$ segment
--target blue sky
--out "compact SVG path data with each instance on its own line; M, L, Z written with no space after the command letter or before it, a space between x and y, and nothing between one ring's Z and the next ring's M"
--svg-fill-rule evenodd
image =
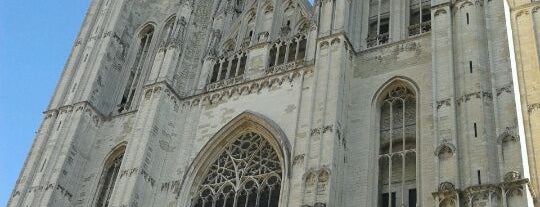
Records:
M0 0L0 153L0 206L5 206L10 195L28 152L36 132L42 119L42 112L46 110L49 101L79 29L89 4L90 0L49 0L45 1L39 0Z

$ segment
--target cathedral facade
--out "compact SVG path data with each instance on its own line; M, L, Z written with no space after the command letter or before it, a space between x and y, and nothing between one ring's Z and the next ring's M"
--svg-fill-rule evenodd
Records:
M410 207L446 207L475 206L517 207L532 206L539 192L540 161L534 160L540 149L534 138L540 137L540 12L540 0L376 0L260 0L92 0L89 10L9 201L8 207L52 206L133 207Z

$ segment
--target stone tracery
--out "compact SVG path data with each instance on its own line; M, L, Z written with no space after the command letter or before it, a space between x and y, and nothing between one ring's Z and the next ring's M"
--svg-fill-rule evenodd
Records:
M384 95L382 106L380 110L380 149L378 163L379 161L379 206L383 207L398 206L395 204L410 206L416 206L416 126L416 102L414 93L407 87L400 85L393 85Z
M258 134L253 132L245 132L239 136L236 140L228 145L209 168L197 192L194 196L192 206L197 207L224 206L228 207L253 206L277 207L280 194L282 170L278 155L269 142Z

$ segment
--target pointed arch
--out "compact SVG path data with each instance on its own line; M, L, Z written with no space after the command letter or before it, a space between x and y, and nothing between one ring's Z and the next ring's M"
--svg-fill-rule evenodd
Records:
M415 81L407 77L401 76L397 76L390 78L381 86L378 89L374 94L372 100L372 104L373 102L374 106L378 106L379 103L383 97L381 97L384 92L388 91L390 86L395 85L401 85L409 87L415 93L417 100L420 98L420 91L417 89L419 88Z
M123 160L126 149L127 143L123 142L112 148L112 149L106 156L101 166L103 166L99 179L98 185L96 189L92 207L93 206L100 207L108 206L111 196L115 186L116 181L119 175L119 171Z
M260 114L248 111L246 111L234 118L228 123L223 126L208 142L196 156L183 178L182 185L182 191L179 196L181 196L185 202L183 206L189 206L193 196L197 193L203 193L199 187L204 181L212 165L214 165L217 159L222 157L225 149L231 146L247 134L260 137L261 142L261 146L267 144L275 152L277 160L279 161L280 175L273 173L269 173L267 178L255 184L264 188L273 185L270 183L276 181L271 177L276 177L282 183L286 183L290 175L290 145L287 138L282 130L274 122ZM285 192L286 185L280 185L280 192ZM244 182L238 182L237 184L245 185L249 183L249 179ZM286 195L281 193L280 203L284 200ZM217 193L217 190L212 191Z
M162 29L160 41L160 47L164 47L166 45L164 44L169 44L172 40L173 42L174 34L174 28L176 27L175 22L176 24L176 16L177 15L173 14L165 20L164 25Z
M373 130L374 148L379 149L375 156L377 159L373 161L378 170L373 176L376 181L378 190L376 191L377 195L373 195L376 200L377 206L382 207L405 205L406 206L416 206L418 200L417 187L417 161L418 131L418 106L419 94L416 85L410 79L403 77L393 77L386 82L376 91L372 101L374 114L373 119Z

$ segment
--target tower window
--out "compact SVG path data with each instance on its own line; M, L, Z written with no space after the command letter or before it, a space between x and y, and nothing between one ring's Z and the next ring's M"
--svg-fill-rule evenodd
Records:
M410 0L410 7L409 30L409 36L412 36L431 31L431 0Z
M379 165L378 185L380 201L378 207L390 207L396 206L396 200L395 195L405 195L400 199L398 207L411 203L416 203L416 195L413 199L411 194L416 193L416 191L409 191L409 197L406 197L407 189L415 189L416 181L416 98L412 90L407 87L400 84L395 84L386 90L381 101L380 116L380 137L380 141L378 161Z
M114 186L118 176L119 170L121 166L125 151L125 146L122 146L113 153L106 162L99 182L96 201L95 206L98 207L105 207L109 206L109 202L113 191L115 186Z
M370 0L369 23L368 32L368 36L366 40L367 48L379 45L389 43L390 19L390 0Z
M469 65L470 73L473 73L473 66L472 61L469 61Z
M136 92L140 90L140 85L146 74L144 69L144 65L149 53L149 50L153 35L155 29L151 26L149 26L144 29L139 36L139 43L136 54L134 62L129 72L128 76L128 80L123 93L120 104L118 106L118 112L120 113L131 109L132 103L136 94Z

